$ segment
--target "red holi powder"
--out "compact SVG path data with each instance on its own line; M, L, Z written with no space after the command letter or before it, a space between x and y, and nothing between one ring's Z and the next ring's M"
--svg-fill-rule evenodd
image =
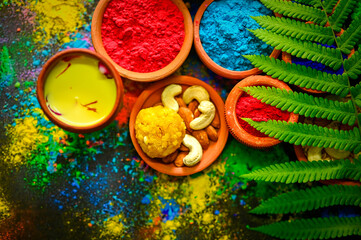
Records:
M130 92L126 92L124 98L123 107L116 117L115 120L117 120L120 127L128 123L128 120L132 109L138 97L132 93Z
M185 33L182 13L172 1L168 0L114 0L109 2L103 16L103 20L101 30L102 38L104 47L108 54L117 64L126 69L131 71L144 73L156 71L168 65L178 54L183 44Z
M240 118L249 118L255 121L266 121L271 119L274 120L281 120L286 121L289 119L290 113L286 111L283 111L273 106L263 103L259 100L247 94L243 93L241 97L238 100L236 106L236 112L237 118L240 124L244 130L252 135L259 137L268 137L256 129Z

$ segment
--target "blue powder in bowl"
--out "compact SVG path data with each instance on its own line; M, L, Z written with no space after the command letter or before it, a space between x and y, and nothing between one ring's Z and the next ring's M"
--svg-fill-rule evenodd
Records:
M249 16L272 15L272 12L265 7L257 0L216 0L209 5L202 16L199 33L203 48L210 58L219 65L227 69L237 71L250 70L254 66L246 59L241 55L256 54L262 54L271 55L273 48L261 41L246 29L256 29L260 26Z
M334 74L339 75L343 74L344 70L343 66L337 70L334 70L334 69L317 62L311 61L313 60L304 59L293 56L292 57L292 63L299 65L303 65L320 71L329 73L330 74ZM337 48L333 45L321 44L320 45L331 48ZM348 55L342 54L344 60L348 58Z

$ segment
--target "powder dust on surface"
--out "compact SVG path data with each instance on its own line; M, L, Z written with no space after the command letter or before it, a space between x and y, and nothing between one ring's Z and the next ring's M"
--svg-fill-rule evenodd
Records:
M273 195L278 189L265 185L261 187L251 185L239 176L252 170L277 162L289 161L281 145L266 151L250 149L230 137L222 154L214 164L203 172L186 177L173 177L156 172L139 159L130 139L128 128L129 113L138 95L148 85L124 81L126 99L124 110L118 116L116 121L106 128L91 134L77 134L64 131L58 128L41 113L35 92L36 80L42 66L52 55L62 49L78 47L92 49L90 38L90 18L98 1L19 1L3 2L1 6L0 18L9 11L21 14L17 9L28 9L33 22L28 19L22 21L29 27L18 32L16 28L6 28L9 35L0 37L1 54L0 105L5 106L0 110L4 126L0 149L0 166L7 166L0 169L1 176L0 189L15 189L0 194L0 213L6 216L6 220L0 220L0 239L9 236L15 239L25 235L36 236L40 239L60 238L65 239L99 239L108 237L118 239L202 239L206 236L215 239L231 239L240 238L247 239L250 233L246 226L259 224L263 221L246 213L251 206L250 198L267 198ZM213 86L224 99L231 83L213 74L201 64L193 50L190 56L177 74L190 75L197 77ZM192 13L201 3L189 2ZM61 2L60 12L66 11L67 15L53 11ZM56 18L61 23L54 26L52 20ZM31 30L33 26L37 33Z

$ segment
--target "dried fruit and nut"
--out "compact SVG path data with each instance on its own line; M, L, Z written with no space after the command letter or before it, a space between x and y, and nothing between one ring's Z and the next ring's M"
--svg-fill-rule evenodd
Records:
M214 105L210 100L209 94L207 90L201 86L197 85L188 87L183 93L181 85L176 84L172 84L165 87L161 95L161 103L156 103L153 107L141 110L137 117L135 126L136 138L143 150L149 157L156 158L160 158L165 163L174 163L177 167L188 166L194 166L202 159L203 153L209 146L211 141L218 141L218 130L220 127L220 120ZM174 119L168 120L162 118L158 120L152 112L157 109L163 108L173 112L183 120L182 124ZM148 119L153 119L145 124L142 118L138 118L139 114L143 111L148 109L148 114L153 115L152 117L148 116ZM170 136L176 134L177 137L170 142L168 140L164 140L159 136L164 135ZM164 121L168 124L174 124L165 129L159 127L158 121ZM154 129L148 131L148 136L141 129L145 127ZM149 146L150 142L159 147ZM185 135L181 130L185 125Z

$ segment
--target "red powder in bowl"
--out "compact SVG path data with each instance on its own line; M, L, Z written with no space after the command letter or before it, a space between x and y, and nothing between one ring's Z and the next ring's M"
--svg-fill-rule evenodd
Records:
M168 0L114 0L109 2L103 16L103 20L101 30L102 38L104 47L110 57L120 66L131 71L143 73L152 72L161 69L170 63L177 55L182 47L185 35L184 24L184 19L182 13L172 1Z
M276 120L282 120L286 121L290 118L290 113L286 111L283 111L277 108L267 104L263 103L259 100L247 94L243 93L237 102L236 107L236 115L239 122L242 128L247 132L254 136L261 137L266 137L268 136L260 132L251 126L240 118L249 118L255 121L266 121L271 119Z

